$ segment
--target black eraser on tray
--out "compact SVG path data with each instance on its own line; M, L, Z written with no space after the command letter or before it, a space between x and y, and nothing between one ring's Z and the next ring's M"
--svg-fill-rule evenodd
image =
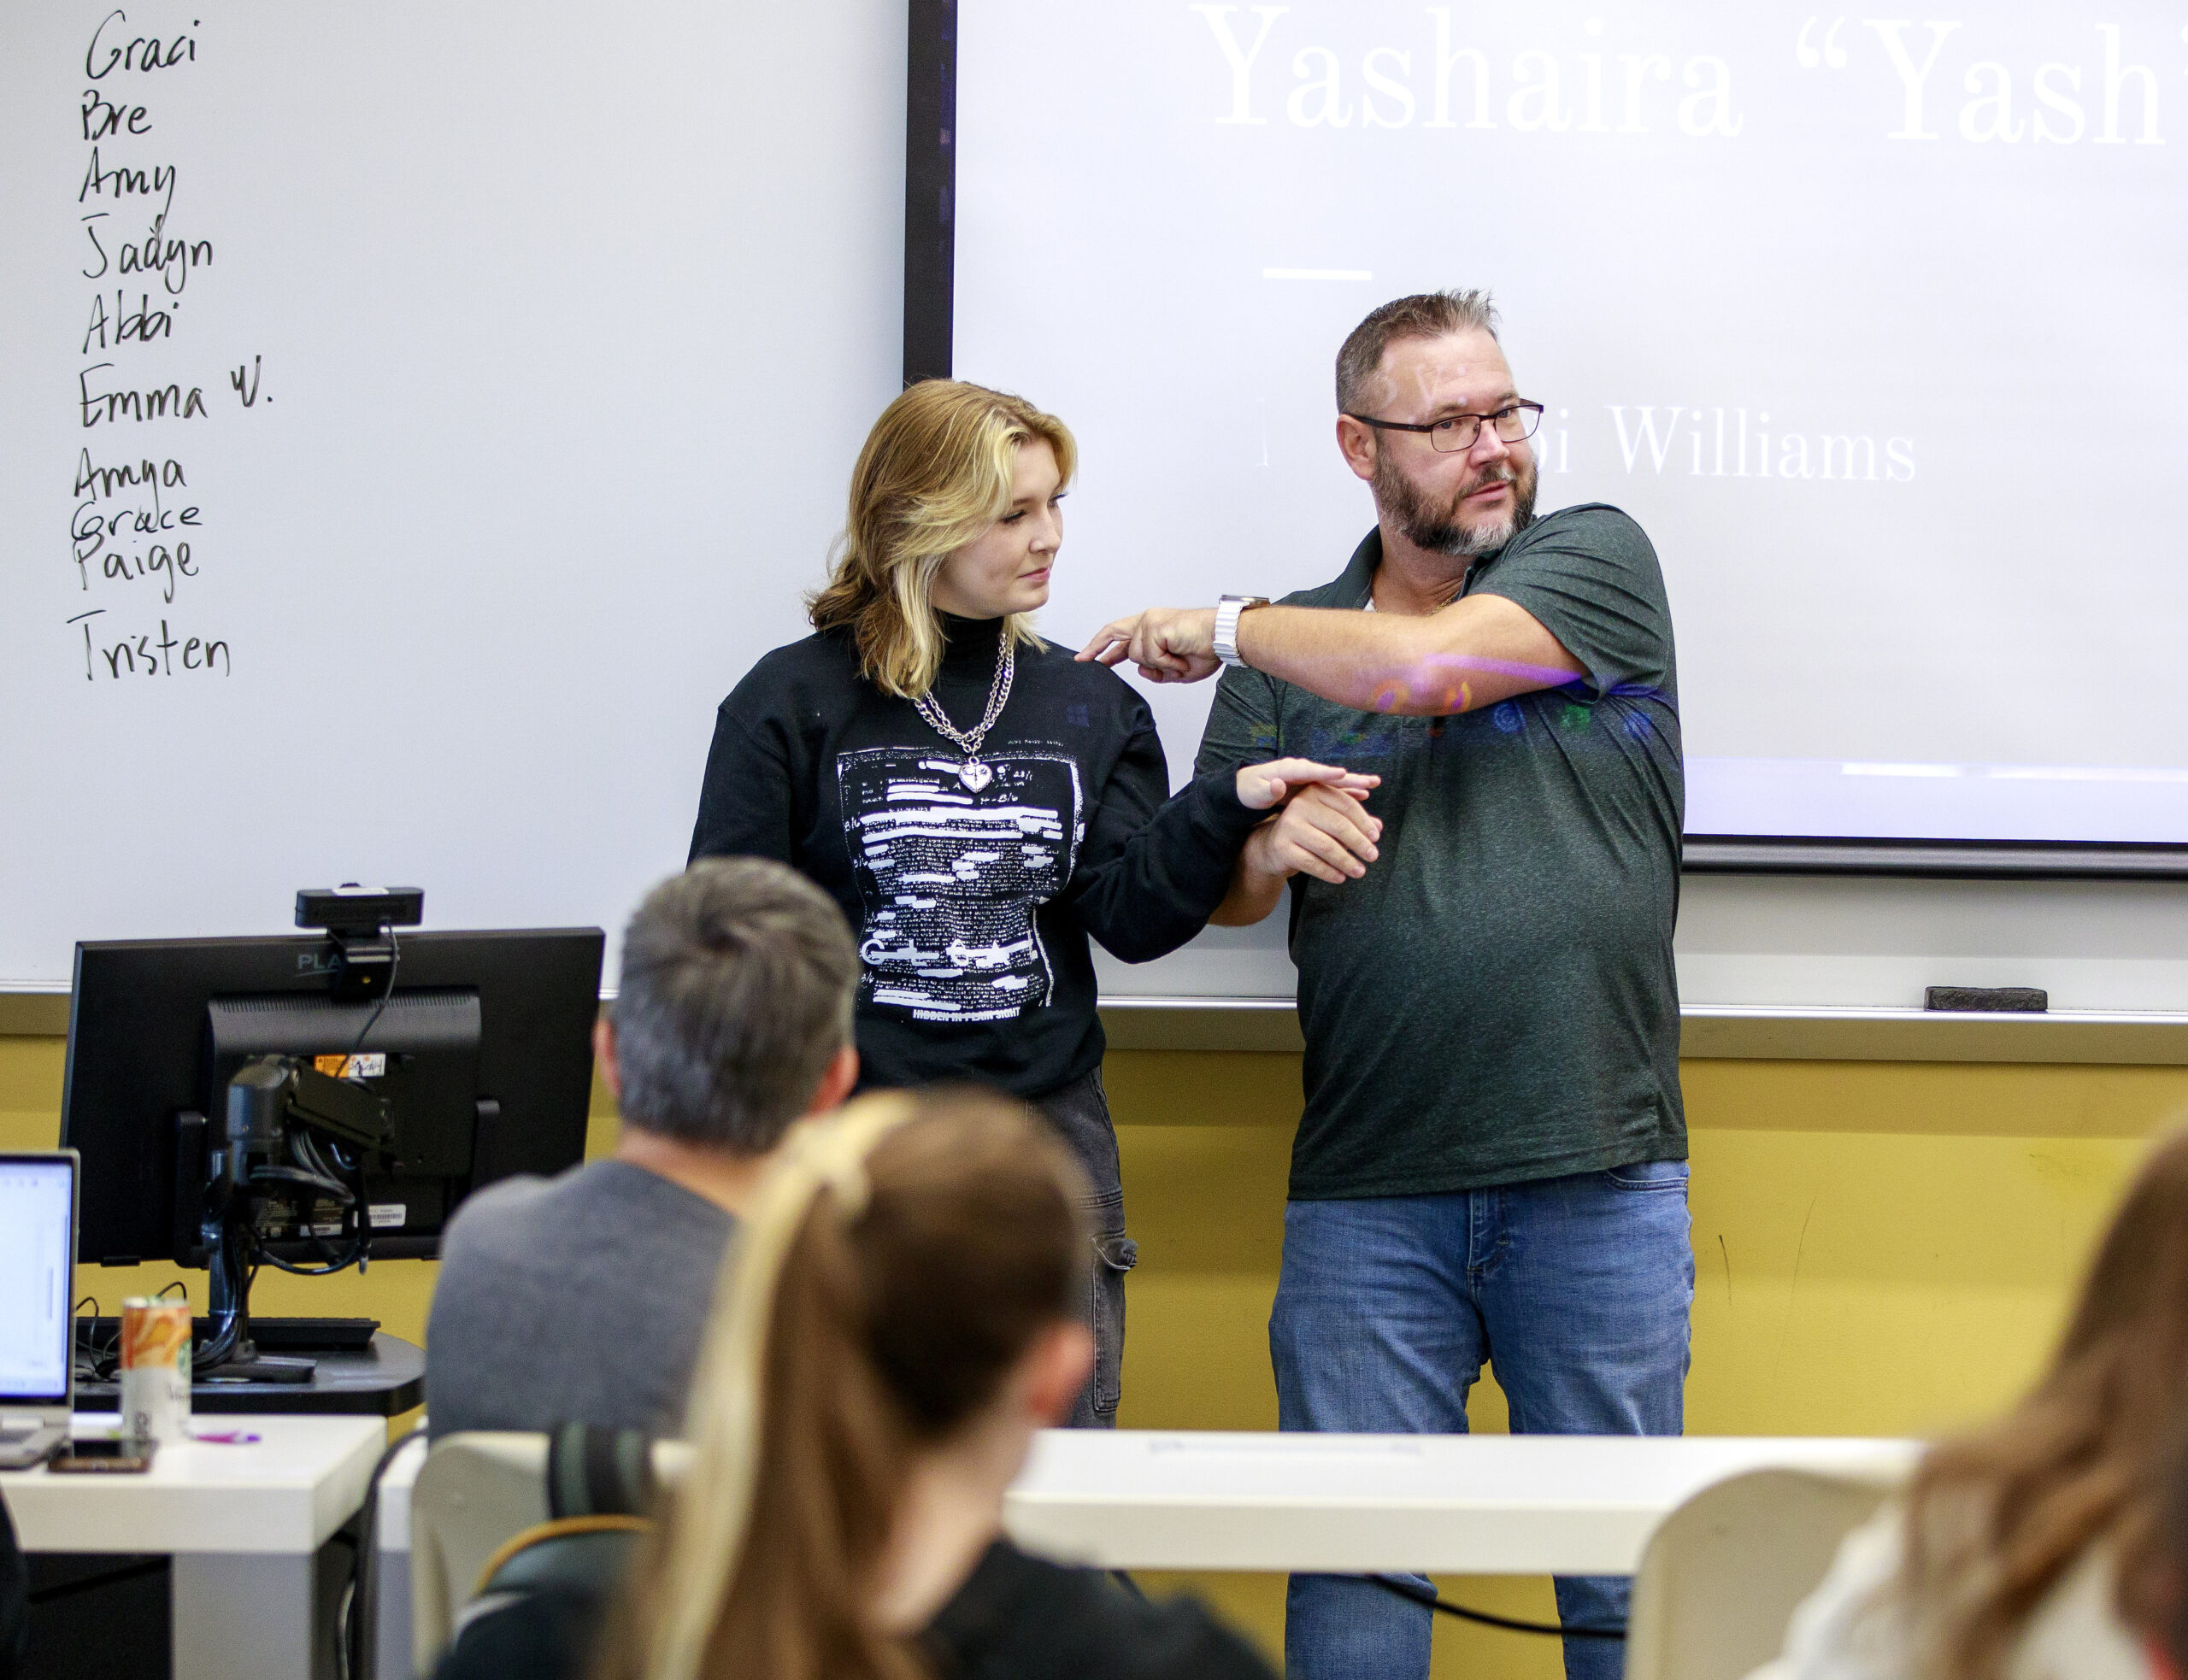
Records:
M1928 1011L1979 1013L2045 1013L2048 1009L2048 993L2043 989L2023 987L1992 987L1931 986L1926 989L1924 1008Z

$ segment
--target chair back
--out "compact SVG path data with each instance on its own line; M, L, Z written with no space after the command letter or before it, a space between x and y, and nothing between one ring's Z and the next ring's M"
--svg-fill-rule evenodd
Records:
M515 1536L565 1519L641 1513L649 1506L656 1483L679 1477L690 1449L678 1442L650 1443L639 1433L567 1425L552 1433L465 1432L450 1435L434 1444L417 1477L411 1497L412 1643L415 1671L428 1675L453 1635L459 1618Z
M28 1571L6 1506L4 1494L0 1494L0 1680L15 1680L26 1648L28 1628Z
M1626 1642L1626 1680L1742 1680L1779 1654L1791 1613L1825 1577L1845 1535L1873 1516L1905 1478L1907 1466L1894 1462L1844 1473L1769 1468L1738 1475L1699 1491L1671 1513L1650 1536L1634 1580Z
M506 1542L485 1570L477 1595L456 1619L453 1638L434 1670L433 1680L586 1680L616 1595L635 1568L655 1519L634 1515L607 1514L559 1518L524 1530Z

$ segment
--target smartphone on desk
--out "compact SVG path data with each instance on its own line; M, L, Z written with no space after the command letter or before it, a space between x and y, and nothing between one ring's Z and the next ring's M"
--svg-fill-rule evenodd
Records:
M79 1438L48 1462L48 1468L53 1473L138 1473L148 1471L156 1449L157 1442L114 1436Z

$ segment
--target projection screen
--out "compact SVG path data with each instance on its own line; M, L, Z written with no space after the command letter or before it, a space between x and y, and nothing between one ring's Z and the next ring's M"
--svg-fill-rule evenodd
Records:
M1334 447L1332 362L1343 336L1377 303L1445 285L1493 288L1520 390L1543 402L1540 508L1608 501L1639 520L1661 555L1675 612L1691 835L2146 843L2188 841L2188 738L2175 693L2188 591L2173 492L2188 455L2188 32L2179 8L2121 3L2099 13L2019 0L1920 21L1747 3L1445 5L1312 0L1276 5L960 0L956 37L953 364L956 375L1021 391L1071 424L1084 451L1047 627L1070 638L1141 604L1208 604L1221 591L1280 594L1334 577L1374 514ZM1209 697L1208 687L1151 690L1175 769L1188 765Z

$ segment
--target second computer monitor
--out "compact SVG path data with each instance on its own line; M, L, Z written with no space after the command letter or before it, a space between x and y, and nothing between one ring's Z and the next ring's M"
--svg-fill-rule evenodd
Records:
M61 1137L84 1159L78 1256L86 1263L203 1262L197 1235L205 1184L188 1117L203 1117L197 1136L217 1148L225 1084L248 1060L268 1054L296 1057L364 1084L386 1101L392 1137L366 1182L374 1258L431 1257L452 1210L473 1190L517 1172L554 1173L582 1160L591 1088L591 1031L597 1012L604 936L597 929L403 933L392 991L372 1002L337 1002L329 994L336 948L326 936L96 942L77 946ZM309 1224L268 1233L270 1242L309 1247Z

